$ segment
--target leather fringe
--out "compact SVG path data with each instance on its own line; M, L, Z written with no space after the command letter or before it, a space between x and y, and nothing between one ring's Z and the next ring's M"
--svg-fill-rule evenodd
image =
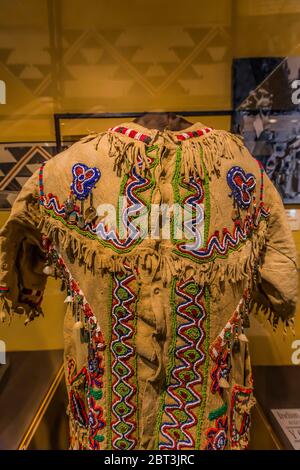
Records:
M25 315L25 319L24 324L26 325L37 317L39 316L43 316L43 313L40 307L34 308L28 305L19 303L14 305L7 295L0 295L0 321L4 322L8 321L9 325L11 322L14 314L21 315Z
M39 225L40 232L51 240L53 244L57 244L63 251L75 258L86 267L88 271L94 272L104 270L112 272L124 271L124 265L129 266L136 274L137 279L146 277L151 281L159 269L164 283L170 284L173 277L177 276L184 280L192 277L199 284L210 284L213 296L217 296L223 283L228 281L233 283L248 279L252 276L253 268L265 243L266 235L266 222L262 221L257 231L253 233L252 239L247 242L237 251L232 253L227 259L217 258L212 262L197 263L173 251L174 247L169 247L158 245L156 240L144 240L141 246L137 246L129 253L115 253L106 248L102 247L99 240L86 239L74 230L64 228L60 221L54 219L45 213Z
M203 136L188 139L184 141L178 141L175 134L171 132L156 132L148 146L142 141L132 139L126 136L120 137L117 133L110 131L104 132L100 134L92 134L82 139L83 143L95 140L94 146L97 151L100 142L105 135L107 139L109 157L114 158L114 170L119 177L129 173L133 166L138 171L142 176L149 166L147 155L147 151L153 146L157 146L161 149L170 148L182 147L181 174L187 179L191 176L198 177L204 179L204 171L201 159L198 155L201 155L209 178L214 174L218 176L219 174L222 159L234 159L234 153L237 147L242 152L245 148L241 137L222 130L213 130Z
M253 301L250 305L251 313L255 315L262 325L270 324L275 333L281 325L283 329L283 334L285 337L289 331L295 336L295 321L294 317L288 318L283 318L281 317L269 307L264 306L257 303Z

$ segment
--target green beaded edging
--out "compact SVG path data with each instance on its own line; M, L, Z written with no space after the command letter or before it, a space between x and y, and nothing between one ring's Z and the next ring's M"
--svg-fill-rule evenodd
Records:
M156 182L154 176L154 170L158 164L158 147L159 146L155 145L147 147L146 151L146 155L147 155L154 150L156 150L156 153L152 163L149 167L150 172L150 176L149 181L146 186L143 187L136 190L136 195L140 196L139 195L144 192L150 189L151 191L149 200L147 201L141 197L140 198L142 202L146 208L145 212L149 214L149 212L152 200L152 196L153 192ZM121 183L117 206L117 219L120 223L120 198L124 196L124 190L126 185L129 178L129 174L125 174ZM136 245L140 244L143 239L142 237L136 240L133 246L126 250L118 250L122 252L127 251L131 251ZM136 216L136 218L143 216L143 211Z
M202 402L200 406L196 431L196 436L195 449L198 450L200 449L201 441L201 437L203 418L206 407L207 399L207 389L209 372L210 354L209 356L210 338L210 302L209 287L206 285L205 290L204 301L206 314L205 329L205 351L206 355L205 360L203 375L202 398Z
M190 195L193 195L193 190L191 190L188 183L184 183L180 181L180 174L182 154L182 147L178 145L176 152L176 158L175 167L172 179L172 184L174 196L174 201L182 207L182 203L184 199ZM210 221L210 204L209 181L208 174L203 159L203 151L201 148L199 154L204 172L204 245L206 246L208 238L209 233ZM186 240L175 240L174 235L174 218L173 216L171 224L172 229L171 230L172 243L176 245L176 244L184 242ZM187 257L194 261L196 261L192 255L185 254L176 249L172 251L181 256ZM186 192L181 198L179 189L180 187L186 190Z
M193 191L190 187L188 183L181 182L180 173L182 154L182 148L180 144L176 150L176 154L175 167L174 172L172 178L172 183L174 198L174 202L178 204L183 208L183 200L189 196L193 195ZM184 243L186 240L182 239L175 239L174 220L174 214L171 221L171 239L173 244ZM182 188L186 190L186 193L181 197L180 194L179 188Z
M208 416L208 419L211 421L216 419L224 415L227 411L227 403L224 404L215 410L211 411Z
M156 428L155 433L155 442L154 449L158 450L161 425L164 411L165 399L167 388L170 383L171 373L174 368L175 364L175 354L177 335L177 317L175 297L175 290L176 286L177 278L172 278L170 289L170 304L172 308L172 340L169 346L168 354L169 360L168 366L166 370L166 383L164 386L164 390L161 396L158 415Z

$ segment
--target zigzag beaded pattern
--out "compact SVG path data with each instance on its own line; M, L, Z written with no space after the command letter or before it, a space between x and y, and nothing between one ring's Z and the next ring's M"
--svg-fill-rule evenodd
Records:
M136 278L131 271L124 273L117 273L113 275L112 329L112 339L110 348L112 356L112 371L113 383L112 387L114 396L112 406L112 429L116 436L112 440L112 448L120 450L130 450L134 448L137 441L134 435L137 426L135 414L136 408L134 401L136 394L135 374L132 365L129 363L134 359L135 353L135 349L132 343L134 333L135 307L136 296L129 285Z
M195 440L191 433L191 429L197 427L198 419L197 415L193 410L198 408L202 400L199 390L203 382L203 378L200 368L205 359L205 354L202 347L205 336L205 332L203 326L203 322L206 317L206 313L203 303L201 302L204 292L204 288L199 286L193 281L189 280L182 283L177 282L176 289L176 293L181 301L177 306L176 313L183 321L177 320L177 344L175 354L175 364L171 374L171 380L167 390L167 398L164 407L164 421L161 427L161 436L159 446L159 450L179 450L185 448L195 448Z
M201 249L193 249L188 252L178 245L178 250L184 254L190 255L195 259L201 261L208 261L214 256L226 256L230 249L235 250L239 247L240 244L246 241L251 233L258 228L259 223L262 218L267 218L270 214L263 206L259 206L254 217L251 215L247 215L243 221L238 220L234 221L233 233L231 234L228 228L223 228L221 238L218 230L208 240L205 248Z
M139 192L144 191L147 189L151 179L140 176L137 172L135 168L132 168L130 175L126 183L123 193L126 200L126 206L122 213L122 219L123 227L126 228L126 238L122 239L120 237L114 230L108 232L105 227L105 224L101 222L96 226L92 226L91 230L97 237L110 243L112 247L116 248L118 250L128 249L138 241L144 238L140 228L133 223L136 216L143 213L146 208L146 204L139 196Z
M111 247L114 251L121 252L130 250L136 243L140 243L143 239L144 235L141 231L142 229L133 222L135 218L143 213L147 206L145 201L141 198L140 193L149 189L153 184L151 178L142 177L133 166L131 170L121 194L126 200L125 207L122 211L121 218L121 225L125 230L124 239L114 228L108 229L105 222L95 223L87 223L83 229L78 229L77 225L73 225L66 220L65 206L61 204L56 196L50 193L46 196L44 192L43 177L43 165L40 169L40 174L39 178L40 184L40 202L48 212L61 220L70 227L89 237L99 240L102 243ZM155 163L153 158L149 158L150 166ZM80 207L75 206L74 210L78 212Z
M177 248L184 253L192 253L196 252L200 250L203 243L203 238L201 230L204 226L204 212L203 205L204 193L203 186L201 180L195 180L194 178L190 178L189 185L189 191L194 192L183 199L182 205L185 211L189 211L190 216L185 218L187 219L184 223L184 231L192 241L188 243L181 243L177 244Z

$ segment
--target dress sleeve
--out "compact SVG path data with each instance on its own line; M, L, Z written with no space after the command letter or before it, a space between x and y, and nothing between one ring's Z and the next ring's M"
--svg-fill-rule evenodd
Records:
M25 323L32 320L42 313L41 308L41 303L47 277L43 272L45 264L45 258L41 244L41 236L38 227L40 218L38 181L38 171L25 183L12 208L10 217L0 231L0 311L1 319L10 318L14 313L25 314L26 318Z
M261 309L266 314L274 329L275 329L281 319L285 328L293 325L296 308L298 288L297 254L294 240L287 219L284 207L280 195L267 176L264 174L265 196L265 204L270 210L269 221L268 225L265 250L261 267L258 285L253 297L257 309Z

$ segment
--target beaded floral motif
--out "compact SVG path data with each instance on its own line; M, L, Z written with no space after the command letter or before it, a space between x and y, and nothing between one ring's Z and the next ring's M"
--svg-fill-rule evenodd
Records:
M217 360L219 356L224 350L228 342L232 338L235 327L239 324L241 316L241 311L244 304L244 297L239 302L235 310L230 318L222 330L212 342L209 350L211 358L215 361Z
M223 450L226 448L228 440L227 438L228 428L228 420L227 416L223 416L216 419L215 426L208 429L206 433L207 441L206 450Z
M136 413L136 395L137 393L135 363L135 348L134 344L135 326L135 309L136 295L134 292L132 284L135 279L134 275L129 269L124 273L113 273L112 324L112 335L110 349L112 358L111 362L112 374L112 421L111 426L113 433L112 444L112 448L120 450L129 450L134 448L137 442L136 435L137 420Z
M89 167L82 163L75 163L72 168L73 181L71 185L71 189L78 200L82 200L86 199L99 180L101 175L100 170L95 167Z
M226 379L224 380L229 381L230 369L231 371L230 362L230 349L231 348L227 347L220 353L217 359L215 364L212 369L211 374L211 391L214 395L218 392L222 397L222 389L219 384L221 379Z
M200 368L205 359L205 353L203 349L205 334L203 323L206 317L206 312L203 301L204 288L199 286L192 280L183 282L177 282L175 291L179 301L176 308L177 320L176 331L173 333L177 339L174 353L175 359L171 372L165 402L163 406L163 415L161 427L159 449L164 450L168 449L179 450L183 448L195 448L195 437L198 421L198 414L194 411L199 408L202 401L202 392L203 377Z
M244 449L248 447L249 435L250 428L251 422L251 417L250 412L251 408L255 402L255 400L252 395L253 391L253 387L243 387L238 385L234 385L232 392L231 400L230 419L230 434L231 448Z
M254 190L256 185L256 181L254 175L250 173L246 173L242 168L238 166L234 166L228 171L227 176L227 180L228 184L232 191L231 195L232 195L235 200L240 208L246 209L250 206L252 198L251 194Z
M87 371L85 367L75 375L73 375L76 368L75 361L71 358L68 362L68 379L70 387L69 399L70 407L74 421L81 427L87 429L89 424L88 415L88 409L86 393L88 385L88 375Z

